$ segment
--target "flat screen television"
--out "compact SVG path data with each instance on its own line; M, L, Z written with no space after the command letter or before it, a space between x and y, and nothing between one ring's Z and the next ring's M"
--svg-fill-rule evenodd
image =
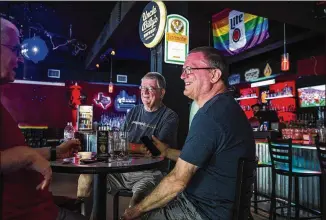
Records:
M309 107L313 107L326 106L325 101L325 99L326 85L316 85L318 86L314 86L298 88L298 90L299 106L302 108Z

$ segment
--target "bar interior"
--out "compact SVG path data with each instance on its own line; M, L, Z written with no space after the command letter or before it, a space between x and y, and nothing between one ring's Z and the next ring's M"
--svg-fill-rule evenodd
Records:
M325 183L320 180L326 175L321 167L315 140L318 135L320 143L326 143L325 115L326 111L326 6L325 2L240 2L164 2L168 15L175 14L183 16L188 22L188 33L183 34L186 41L176 40L183 45L174 47L166 36L159 40L156 46L148 49L140 36L142 11L149 2L111 2L0 2L0 16L12 21L21 28L23 44L39 43L35 53L46 53L35 56L25 54L25 62L18 69L15 82L1 87L1 101L19 125L27 144L34 148L57 145L71 132L82 141L82 151L99 152L98 133L120 131L128 113L133 107L142 103L139 88L141 77L150 71L160 72L166 77L167 87L164 103L179 115L178 145L183 146L189 127L189 115L196 111L192 106L192 101L183 95L184 84L180 78L183 61L181 57L193 48L200 46L213 46L226 55L229 66L229 88L246 115L253 128L256 144L256 155L259 160L251 211L255 219L266 219L270 214L272 196L277 197L277 203L284 204L289 200L300 205L300 212L293 214L294 218L319 216L323 210L325 215ZM275 184L275 195L273 195L273 170L268 139L279 140L290 140L291 150L293 182L285 175L276 175ZM76 181L59 175L54 177L55 187L60 188L62 180L76 186ZM225 14L229 10L237 10L239 18L228 19ZM250 22L251 15L262 19L255 24ZM277 210L278 216L286 216L286 209ZM231 27L227 30L222 28L224 20ZM254 32L253 39L248 36ZM106 219L114 219L110 215ZM250 25L255 28L250 31Z

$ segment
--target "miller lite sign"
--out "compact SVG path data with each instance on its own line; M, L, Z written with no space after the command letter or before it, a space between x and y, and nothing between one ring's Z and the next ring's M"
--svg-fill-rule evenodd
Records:
M226 56L235 55L240 53L250 48L252 48L266 40L269 36L268 27L268 19L254 15L230 9L226 9L221 12L212 16L212 21L213 39L214 43L214 47L222 52Z
M229 36L229 44L228 46L230 51L235 51L245 46L247 42L246 38L244 20L244 13L233 10L229 14L229 29L230 27Z

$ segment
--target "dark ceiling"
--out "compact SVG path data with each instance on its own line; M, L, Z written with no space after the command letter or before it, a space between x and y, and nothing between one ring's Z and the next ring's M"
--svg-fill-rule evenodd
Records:
M112 9L116 3L116 1L80 2L69 2L64 1L54 2L45 2L0 2L0 12L2 17L8 18L16 24L27 26L35 26L54 34L54 36L58 35L64 37L55 39L57 43L54 41L55 45L60 44L66 39L63 38L69 39L70 31L70 25L72 25L72 39L76 39L81 45L86 44L88 48L84 51L80 51L78 55L79 59L83 60L87 53L94 43L105 24L109 19ZM66 51L72 50L72 48L62 47L57 49L60 51ZM24 29L24 38L27 38L29 34L28 30ZM46 37L42 36L43 39L49 41Z
M51 53L51 58L46 59L46 62L59 62L61 63L74 61L83 66L87 55L106 24L109 20L111 12L117 1L95 2L67 2L63 1L59 2L45 2L0 2L0 13L4 16L12 16L15 22L26 26L31 25L41 27L50 32L69 38L69 26L72 25L72 38L75 38L79 42L87 45L87 49L81 52L76 56L71 56L72 46L62 47ZM262 3L258 2L216 2L189 2L188 10L189 16L193 30L200 30L197 28L210 20L213 13L217 13L225 7L229 7L270 18L270 25L271 39L265 42L264 46L275 41L283 40L283 22L289 23L287 26L287 37L294 36L307 31L311 28L317 31L324 30L326 26L321 25L325 20L315 20L312 13L313 3L309 2L304 3L288 2L266 2ZM128 16L127 21L122 21L121 24L109 39L102 51L111 47L116 49L116 59L149 60L150 56L150 51L141 43L138 32L138 25L142 10L149 1L139 2L132 9L133 16ZM204 34L200 31L194 31L190 34L190 38L194 39L202 45L208 45L208 31L204 30ZM176 2L165 1L169 14L173 4L179 4ZM25 31L25 36L28 37L28 31Z

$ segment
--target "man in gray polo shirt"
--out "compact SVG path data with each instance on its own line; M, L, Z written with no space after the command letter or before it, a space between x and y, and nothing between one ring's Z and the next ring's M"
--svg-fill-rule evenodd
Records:
M169 144L171 146L177 146L177 133L179 120L178 116L174 111L167 107L162 103L165 93L166 85L165 78L160 73L154 72L149 72L142 78L140 87L141 93L141 97L143 104L134 107L130 111L123 126L122 130L128 132L129 150L132 153L139 153L146 154L146 151L140 139L144 136L148 136L150 138L154 135L164 142ZM163 177L162 172L158 170L149 170L145 171L120 174L112 174L108 175L108 190L117 189L127 189L132 190L133 196L130 202L130 206L132 206L140 201L153 190Z

